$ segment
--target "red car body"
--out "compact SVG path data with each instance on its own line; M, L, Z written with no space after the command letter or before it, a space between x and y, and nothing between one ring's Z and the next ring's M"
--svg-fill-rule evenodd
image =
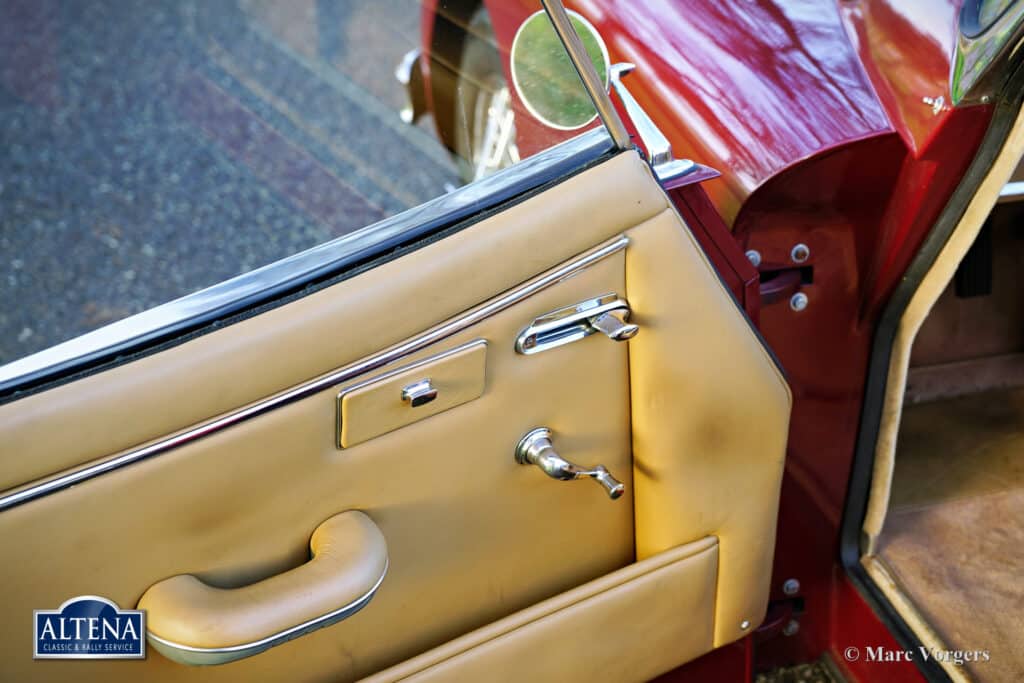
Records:
M689 175L676 183L671 195L788 372L794 400L769 613L759 631L672 674L688 680L751 680L753 671L815 659L828 651L852 680L878 680L870 665L843 659L844 645L897 647L893 635L847 576L840 560L840 534L855 450L873 334L887 300L973 159L994 112L988 103L951 107L950 76L958 30L959 0L862 0L835 3L805 0L704 3L685 0L578 0L565 3L590 20L606 41L612 62L629 61L638 67L625 84L671 142L676 156L693 160L718 172ZM474 3L424 2L422 73L428 108L438 89L432 86L434 28ZM483 0L492 18L498 49L506 56L522 19L539 8L535 0ZM514 102L519 146L524 155L576 134L550 130L532 119L518 100ZM923 680L915 665L905 661L886 665L886 681ZM807 295L809 306L796 316L786 303L796 290ZM797 243L808 246L809 257L795 268L790 252ZM797 595L787 595L782 584L791 577L800 581ZM759 274L743 254L751 249L760 255ZM782 635L783 627L795 620L799 631Z

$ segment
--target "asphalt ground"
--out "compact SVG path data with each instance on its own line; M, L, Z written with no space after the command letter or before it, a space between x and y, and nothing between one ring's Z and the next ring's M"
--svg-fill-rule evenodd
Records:
M459 184L455 168L428 126L408 127L397 118L405 97L392 72L403 54L419 43L420 6L415 0L0 0L0 129L0 365L365 226L444 193L446 185Z

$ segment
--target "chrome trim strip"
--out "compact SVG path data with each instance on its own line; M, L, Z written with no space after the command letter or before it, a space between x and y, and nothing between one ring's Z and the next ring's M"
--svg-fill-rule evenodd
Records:
M612 102L596 69L573 26L566 10L560 0L541 0L542 7L546 10L555 30L582 80L604 125L618 149L627 150L633 147L629 134Z
M385 365L446 338L483 320L625 248L629 240L624 235L620 235L527 282L420 335L367 358L205 423L90 466L45 480L0 497L0 511L16 506L88 480L108 472L159 454L263 414L275 408L291 403Z
M688 174L696 171L699 167L696 163L688 159L674 159L670 161L654 167L655 174L660 183L664 183L681 177Z
M396 67L394 74L397 81L402 85L405 92L406 100L405 106L399 111L399 117L402 122L410 125L416 123L427 110L423 88L421 65L421 49L417 47L406 53Z
M635 64L628 62L614 64L610 64L609 71L611 84L624 108L647 152L649 164L654 167L674 161L674 156L670 142L631 93L622 82L622 77L636 70Z
M383 572L372 588L366 593L352 602L328 613L256 641L233 646L206 648L184 645L160 637L147 630L147 639L162 653L164 647L171 651L177 661L193 665L210 665L221 664L245 658L259 653L278 645L316 630L336 623L356 613L368 604L378 590L385 578L390 567L387 559Z
M660 183L666 183L696 170L697 166L693 161L686 159L675 159L670 142L637 101L622 81L622 77L634 71L636 67L631 63L625 62L610 65L611 84L624 108L628 117L632 122L643 145L647 152L648 161Z
M0 367L0 394L11 392L27 384L37 384L87 364L101 363L138 350L145 346L197 328L297 289L310 280L329 276L449 225L465 220L594 160L613 149L605 129L596 128L485 178L380 222L202 290L119 321Z
M1006 184L999 193L997 203L1011 203L1024 200L1024 181L1011 181Z

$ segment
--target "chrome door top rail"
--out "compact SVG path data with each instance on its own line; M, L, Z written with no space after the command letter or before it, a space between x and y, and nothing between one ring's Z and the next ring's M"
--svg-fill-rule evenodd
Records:
M31 501L106 473L168 451L304 398L381 367L451 336L553 285L626 247L629 238L620 235L472 309L419 335L364 359L266 398L207 422L143 446L132 448L118 455L86 467L24 486L0 497L0 511Z

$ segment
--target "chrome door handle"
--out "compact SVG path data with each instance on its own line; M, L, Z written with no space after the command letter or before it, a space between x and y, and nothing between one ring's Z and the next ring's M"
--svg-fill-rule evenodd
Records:
M629 303L615 294L610 293L553 311L537 318L517 336L515 348L518 353L526 355L533 354L579 340L598 332L615 341L625 341L637 335L640 326L628 322L631 312Z
M615 341L625 341L635 336L639 330L638 325L627 322L630 311L628 307L612 310L588 319L590 326L604 334L609 338Z
M521 439L515 450L515 461L524 465L535 465L551 478L563 481L573 480L588 477L594 479L605 488L610 498L614 500L621 497L625 489L624 485L612 476L602 464L592 468L587 468L576 465L562 458L554 449L551 439L552 433L547 427L533 429Z

